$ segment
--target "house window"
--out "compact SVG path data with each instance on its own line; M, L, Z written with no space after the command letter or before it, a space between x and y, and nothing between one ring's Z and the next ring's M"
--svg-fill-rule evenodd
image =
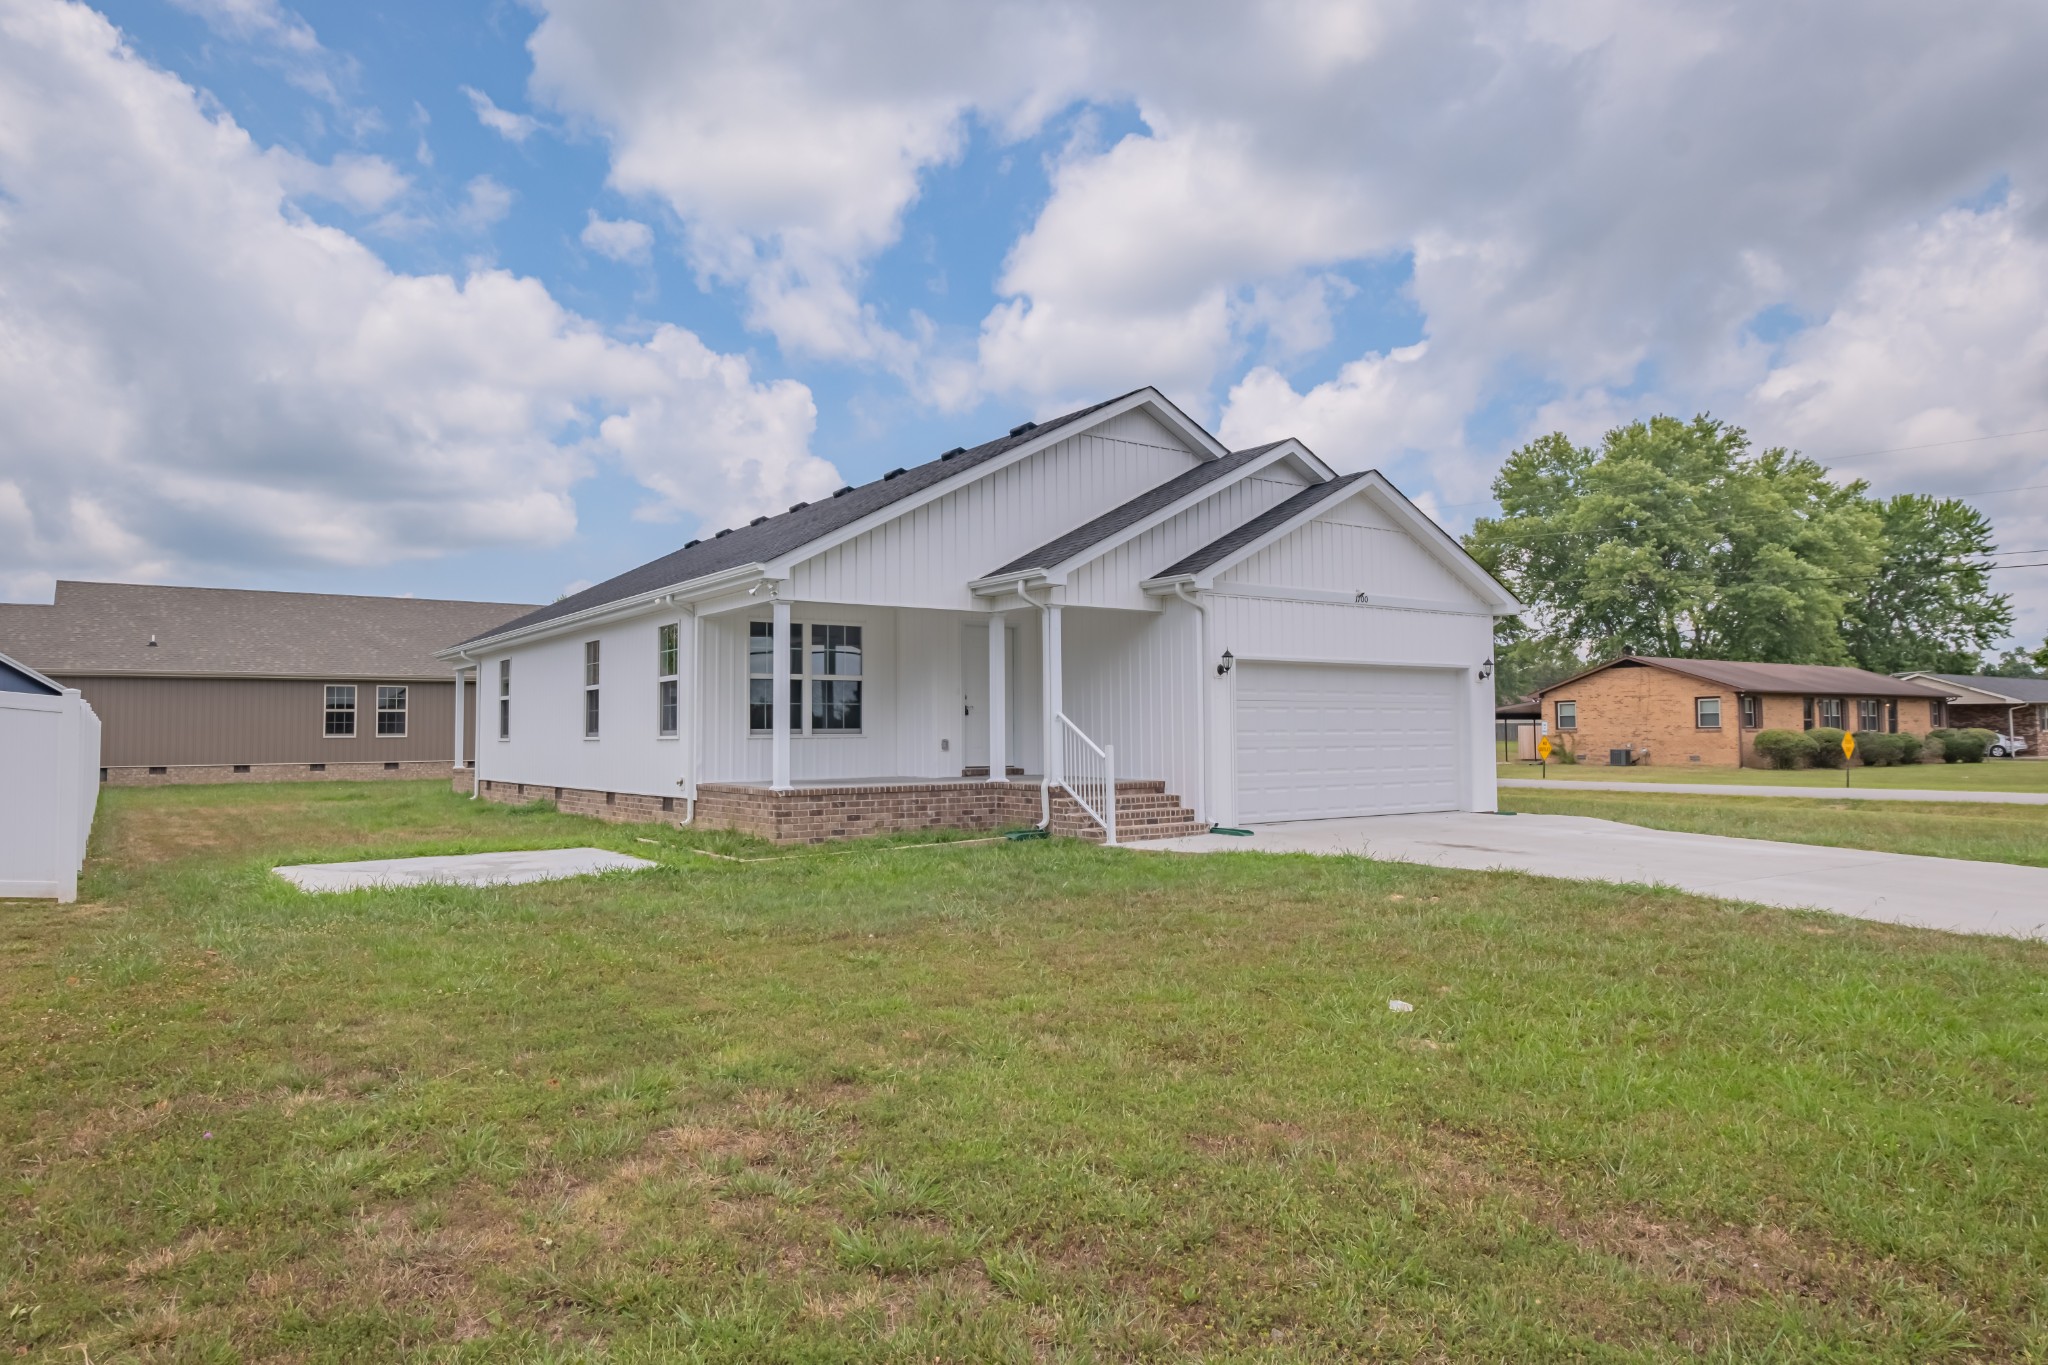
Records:
M1817 698L1815 701L1818 726L1823 728L1842 729L1845 718L1845 701L1840 698Z
M1753 694L1742 694L1739 699L1741 726L1745 729L1755 729L1760 727L1760 697Z
M1815 728L1815 698L1808 697L1803 699L1803 729L1808 730Z
M678 731L678 626L673 623L659 627L657 633L658 733L663 736L674 736Z
M407 732L408 687L401 685L378 685L377 690L376 734L380 737L404 737Z
M600 641L587 641L584 650L585 672L584 699L584 731L586 738L596 738L599 733L600 706L599 701L600 663Z
M324 733L326 737L353 737L356 733L356 687L352 685L326 685L325 692Z
M789 725L792 734L858 734L862 725L863 627L847 625L810 625L808 650L804 625L791 623ZM772 733L773 659L773 622L751 622L749 630L749 729L755 734Z
M1571 731L1576 729L1576 701L1560 701L1555 704L1556 727L1561 731Z
M1695 699L1696 728L1705 729L1721 729L1721 699L1717 696L1711 697L1699 697Z
M502 740L509 739L510 723L510 686L511 664L509 658L500 659L498 675L498 737Z
M1883 728L1882 709L1882 702L1877 699L1861 698L1856 701L1857 729L1863 732L1879 731Z
M811 704L811 732L860 732L862 719L862 627L854 625L815 625L811 626L810 672Z
M1946 701L1941 699L1930 700L1930 727L1937 729L1946 727Z

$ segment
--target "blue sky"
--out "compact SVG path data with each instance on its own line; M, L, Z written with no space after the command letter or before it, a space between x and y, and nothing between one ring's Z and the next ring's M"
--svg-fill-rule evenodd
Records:
M0 111L23 135L0 159L0 224L18 275L0 280L0 326L19 338L0 385L21 426L0 438L0 596L41 601L57 575L546 601L734 520L1142 383L1155 383L1233 444L1298 434L1338 468L1381 467L1456 531L1486 509L1486 483L1508 449L1551 428L1582 438L1651 411L1712 411L1897 489L1963 494L2043 483L2048 425L2048 238L2039 6L1988 4L1966 32L1910 4L1670 5L1651 15L1589 3L1396 6L1353 0L927 8L572 0L290 6L279 0L0 0ZM2035 491L1986 495L2006 547L2048 546L2048 498ZM2038 636L2041 574L2003 576Z

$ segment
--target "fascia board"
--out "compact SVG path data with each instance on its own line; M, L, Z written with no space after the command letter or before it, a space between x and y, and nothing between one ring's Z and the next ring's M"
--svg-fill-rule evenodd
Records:
M1001 455L873 512L859 520L813 540L762 566L768 577L787 578L795 566L1011 466L1132 410L1146 408L1178 429L1185 430L1209 460L1228 453L1216 439L1184 416L1155 390L1147 388L1126 396L1080 422L1060 426Z
M742 565L714 574L596 606L577 613L552 619L521 630L506 632L434 652L433 657L456 663L476 653L513 644L533 643L613 619L633 615L670 597L686 601L719 594L736 584L763 577L763 565Z
M1901 680L1918 682L1925 686L1940 689L1947 693L1952 701L1957 701L1967 705L1971 703L1962 700L1960 693L1970 693L1990 699L1991 704L2006 705L2025 705L2030 703L1984 688L1935 677L1920 671L1898 675Z
M1481 566L1460 543L1413 503L1376 469L1360 481L1360 490L1378 494L1374 503L1401 521L1419 538L1436 547L1451 569L1502 615L1520 614L1526 608L1509 590Z
M1312 470L1321 464L1297 442L1291 438L1262 457L1238 470L1232 477L1206 484L1147 517L1043 571L1050 581L1054 574L1061 583L1073 571L1131 541L1240 481L1286 458L1306 456L1303 467Z
M54 694L60 695L68 689L62 684L33 668L5 654L0 654L0 663L4 663L25 676L52 689Z

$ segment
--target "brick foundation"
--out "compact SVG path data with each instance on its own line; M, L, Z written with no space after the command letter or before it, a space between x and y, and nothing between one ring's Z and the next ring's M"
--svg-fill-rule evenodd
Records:
M332 762L317 766L306 763L263 763L244 765L164 765L160 771L144 766L111 766L103 769L103 785L125 787L334 780L341 781L438 779L448 777L453 770L450 760L399 761L390 766L380 762L347 763Z

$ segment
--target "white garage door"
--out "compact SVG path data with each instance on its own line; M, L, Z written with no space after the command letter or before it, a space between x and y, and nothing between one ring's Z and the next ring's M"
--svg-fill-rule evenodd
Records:
M1238 820L1254 822L1455 809L1461 805L1460 674L1453 671L1247 662L1238 665L1237 704Z

